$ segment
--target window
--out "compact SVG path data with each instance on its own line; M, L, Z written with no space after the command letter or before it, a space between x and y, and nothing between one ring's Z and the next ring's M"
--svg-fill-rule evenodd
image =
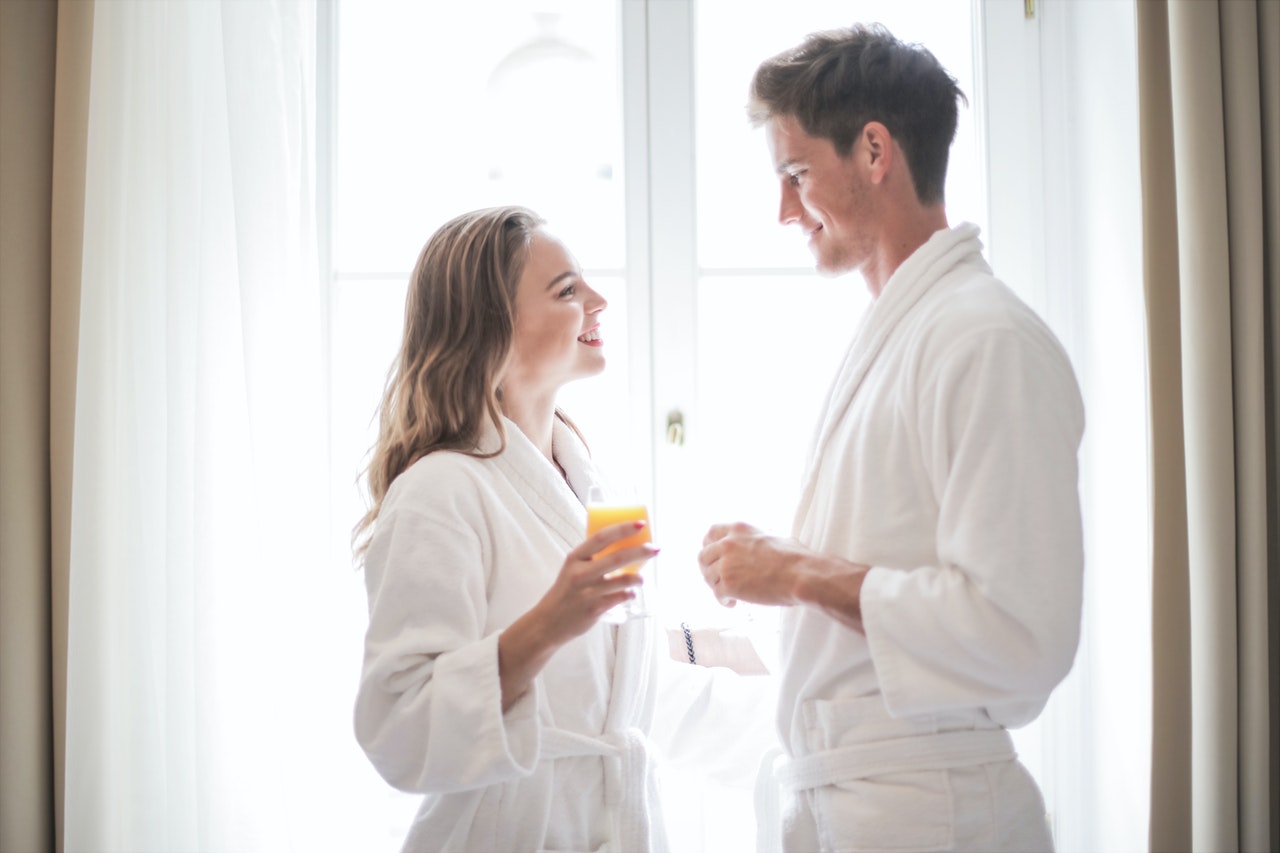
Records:
M1141 505L1145 478L1129 409L1095 409L1093 402L1132 397L1142 355L1095 346L1083 325L1103 291L1078 287L1065 271L1074 251L1059 226L1093 222L1065 181L1087 175L1088 144L1069 151L1090 116L1074 97L1103 71L1065 85L1085 55L1100 31L1112 40L1113 81L1125 79L1125 3L1045 8L1040 19L1026 19L1022 3L954 0L661 0L511 0L442 4L398 0L338 3L330 49L333 102L331 289L333 516L355 522L362 509L353 479L376 433L372 417L400 334L405 284L422 243L443 221L467 209L499 203L524 203L546 216L611 305L602 317L611 365L602 376L568 385L560 402L581 425L604 472L649 498L662 555L656 567L658 603L665 618L770 631L768 610L719 608L701 582L694 558L709 522L742 519L777 532L789 531L802 465L820 402L869 298L859 279L819 279L799 233L776 223L777 190L763 137L745 122L745 89L756 63L818 29L877 19L903 38L927 45L957 78L966 96L946 186L949 219L981 225L994 267L1060 331L1081 373L1091 420L1114 428L1086 449L1082 478L1091 563L1140 559L1142 544L1090 518L1091 501L1118 513L1115 499ZM1076 673L1042 723L1018 733L1018 744L1054 810L1082 847L1124 846L1146 819L1143 803L1118 797L1136 816L1079 828L1108 809L1085 791L1102 771L1088 760L1066 766L1079 743L1112 743L1115 724L1095 718L1103 706L1081 673L1094 666L1089 615ZM672 797L680 832L711 850L753 849L753 826L717 816L750 807L750 792L689 787ZM396 849L416 799L391 793L369 769L365 817L381 814L387 850ZM1104 386L1088 366L1114 356L1130 366L1113 373L1128 384ZM354 590L350 627L355 665L363 626L363 593ZM1139 727L1143 704L1112 701L1104 706ZM1095 589L1086 608L1111 615L1107 594ZM1120 254L1089 262L1082 253L1072 262L1126 268ZM342 534L334 542L337 563L348 564L349 542ZM1088 109L1115 109L1116 84L1111 102L1094 91ZM1102 469L1124 488L1100 489ZM1076 726L1080 708L1095 709L1088 725Z
M561 401L583 427L602 466L654 499L654 517L664 548L659 582L669 609L697 622L729 616L703 590L688 562L709 521L745 517L770 528L787 529L805 447L823 392L868 300L861 282L817 278L802 238L775 222L776 190L762 136L748 127L743 110L746 84L756 63L817 29L851 22L849 3L824 0L788 4L785 21L723 0L649 4L576 1L440 5L379 1L340 5L333 257L334 425L341 500L356 513L347 473L373 439L371 415L397 341L407 275L425 238L446 219L468 208L515 201L535 208L559 231L611 305L603 317L611 366L603 376L568 386ZM903 37L929 44L971 95L971 109L963 111L948 189L952 217L986 222L975 121L970 14L966 4L936 0L923 15L917 6L879 0L860 4L855 17L883 21ZM668 417L683 421L683 445L666 441ZM737 488L746 469L757 487ZM635 461L637 447L651 456Z

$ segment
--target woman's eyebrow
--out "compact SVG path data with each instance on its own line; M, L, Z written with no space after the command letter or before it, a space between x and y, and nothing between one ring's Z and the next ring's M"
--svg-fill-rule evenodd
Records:
M549 290L556 286L558 283L567 278L577 277L578 273L572 269L559 274L549 281L544 290Z

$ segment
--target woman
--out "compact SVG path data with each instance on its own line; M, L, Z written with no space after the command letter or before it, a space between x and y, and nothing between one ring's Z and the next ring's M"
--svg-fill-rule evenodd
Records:
M404 846L412 850L661 850L667 846L655 794L649 738L660 656L650 619L613 626L598 621L606 610L634 596L639 577L609 573L657 553L647 544L593 559L602 548L636 531L632 523L614 525L583 541L586 496L597 478L580 435L555 406L556 392L566 383L604 369L599 316L607 302L585 282L576 261L533 212L506 206L468 213L445 224L425 245L412 276L402 345L382 402L380 435L366 476L373 506L356 529L371 611L355 717L357 738L384 779L402 790L427 794ZM678 732L691 717L679 711Z

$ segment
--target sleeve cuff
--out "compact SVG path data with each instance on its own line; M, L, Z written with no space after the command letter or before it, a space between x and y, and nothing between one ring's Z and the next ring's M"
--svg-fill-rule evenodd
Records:
M541 688L536 678L528 691L503 714L501 688L498 668L498 632L441 658L436 672L437 684L452 686L448 704L458 720L473 720L474 748L467 750L477 757L488 756L491 763L497 757L497 766L476 769L481 776L494 775L499 782L513 774L528 775L536 765L540 752L538 709Z
M860 597L860 605L863 627L867 640L871 659L886 707L892 717L900 716L901 673L895 653L895 648L884 625L884 615L887 600L900 580L903 573L872 567L863 580Z

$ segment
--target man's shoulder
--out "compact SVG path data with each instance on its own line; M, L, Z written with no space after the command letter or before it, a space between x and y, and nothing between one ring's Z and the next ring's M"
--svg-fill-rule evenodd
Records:
M1038 360L1069 363L1065 348L1048 324L1011 288L988 271L970 270L952 274L939 281L926 300L922 301L913 333L916 342L915 351L927 363L939 358L958 355L967 350L977 352L999 343L1023 352L1036 352Z
M1000 324L1020 325L1035 318L1034 312L1009 286L988 271L979 269L960 269L943 278L933 290L928 306L932 322L963 328L981 324Z
M917 335L953 342L972 337L1005 332L1034 339L1057 342L1053 333L1040 316L1010 287L988 271L977 269L955 270L939 281L919 307L914 330Z

